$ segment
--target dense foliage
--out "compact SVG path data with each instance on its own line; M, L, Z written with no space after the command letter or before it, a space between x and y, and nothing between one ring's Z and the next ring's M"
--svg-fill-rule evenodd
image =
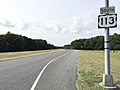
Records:
M98 36L96 37L95 37L87 39L80 39L72 41L71 44L67 45L64 46L65 49L74 49L89 50L103 50L104 48L104 37L102 36ZM120 50L120 34L115 33L115 34L110 36L110 49L115 50Z
M15 34L8 32L8 33L4 35L0 35L0 52L4 52L15 51L21 51L36 50L40 50L51 49L55 49L56 47L54 45L48 44L46 40L38 39L31 39L27 37Z

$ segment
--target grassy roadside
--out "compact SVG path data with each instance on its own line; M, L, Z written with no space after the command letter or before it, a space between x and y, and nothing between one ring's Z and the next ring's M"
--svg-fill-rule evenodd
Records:
M106 90L108 89L104 89L98 85L100 84L98 83L102 82L102 76L104 72L104 52L102 51L80 51L79 56L79 58L77 68L78 80L76 82L77 90ZM111 52L111 72L113 76L114 81L115 85L116 83L119 87L120 83L120 51L118 52Z
M57 50L59 49L55 50L43 50L35 51L31 51L17 52L12 52L4 53L0 53L0 62L3 61L11 60L20 58L33 56L43 54L52 53L61 51L63 50Z

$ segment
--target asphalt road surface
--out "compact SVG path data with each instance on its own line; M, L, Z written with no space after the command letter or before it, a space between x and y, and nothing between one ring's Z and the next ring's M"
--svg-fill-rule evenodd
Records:
M36 56L24 58L20 58L22 59L8 61L0 62L0 90L76 90L75 82L77 77L76 67L78 56L78 51L72 50L63 50L65 51L55 53L47 54Z

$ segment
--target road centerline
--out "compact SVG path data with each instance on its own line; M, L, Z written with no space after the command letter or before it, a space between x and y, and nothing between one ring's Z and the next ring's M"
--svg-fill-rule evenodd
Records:
M46 64L40 72L32 86L30 90L35 90L36 86L37 86L38 82L40 79L43 73L48 66L49 64L58 59L68 55L70 52L71 54L71 51L67 53L58 57L54 59L53 59Z

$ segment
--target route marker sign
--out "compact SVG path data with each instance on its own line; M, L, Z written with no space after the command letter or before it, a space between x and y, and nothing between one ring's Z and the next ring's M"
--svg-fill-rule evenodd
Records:
M115 13L115 6L110 6L112 7L104 7L100 8L100 14L109 14L107 13L111 14Z
M109 28L107 27L112 28L118 27L117 26L117 14L109 14L105 15L99 15L98 18L98 28Z

